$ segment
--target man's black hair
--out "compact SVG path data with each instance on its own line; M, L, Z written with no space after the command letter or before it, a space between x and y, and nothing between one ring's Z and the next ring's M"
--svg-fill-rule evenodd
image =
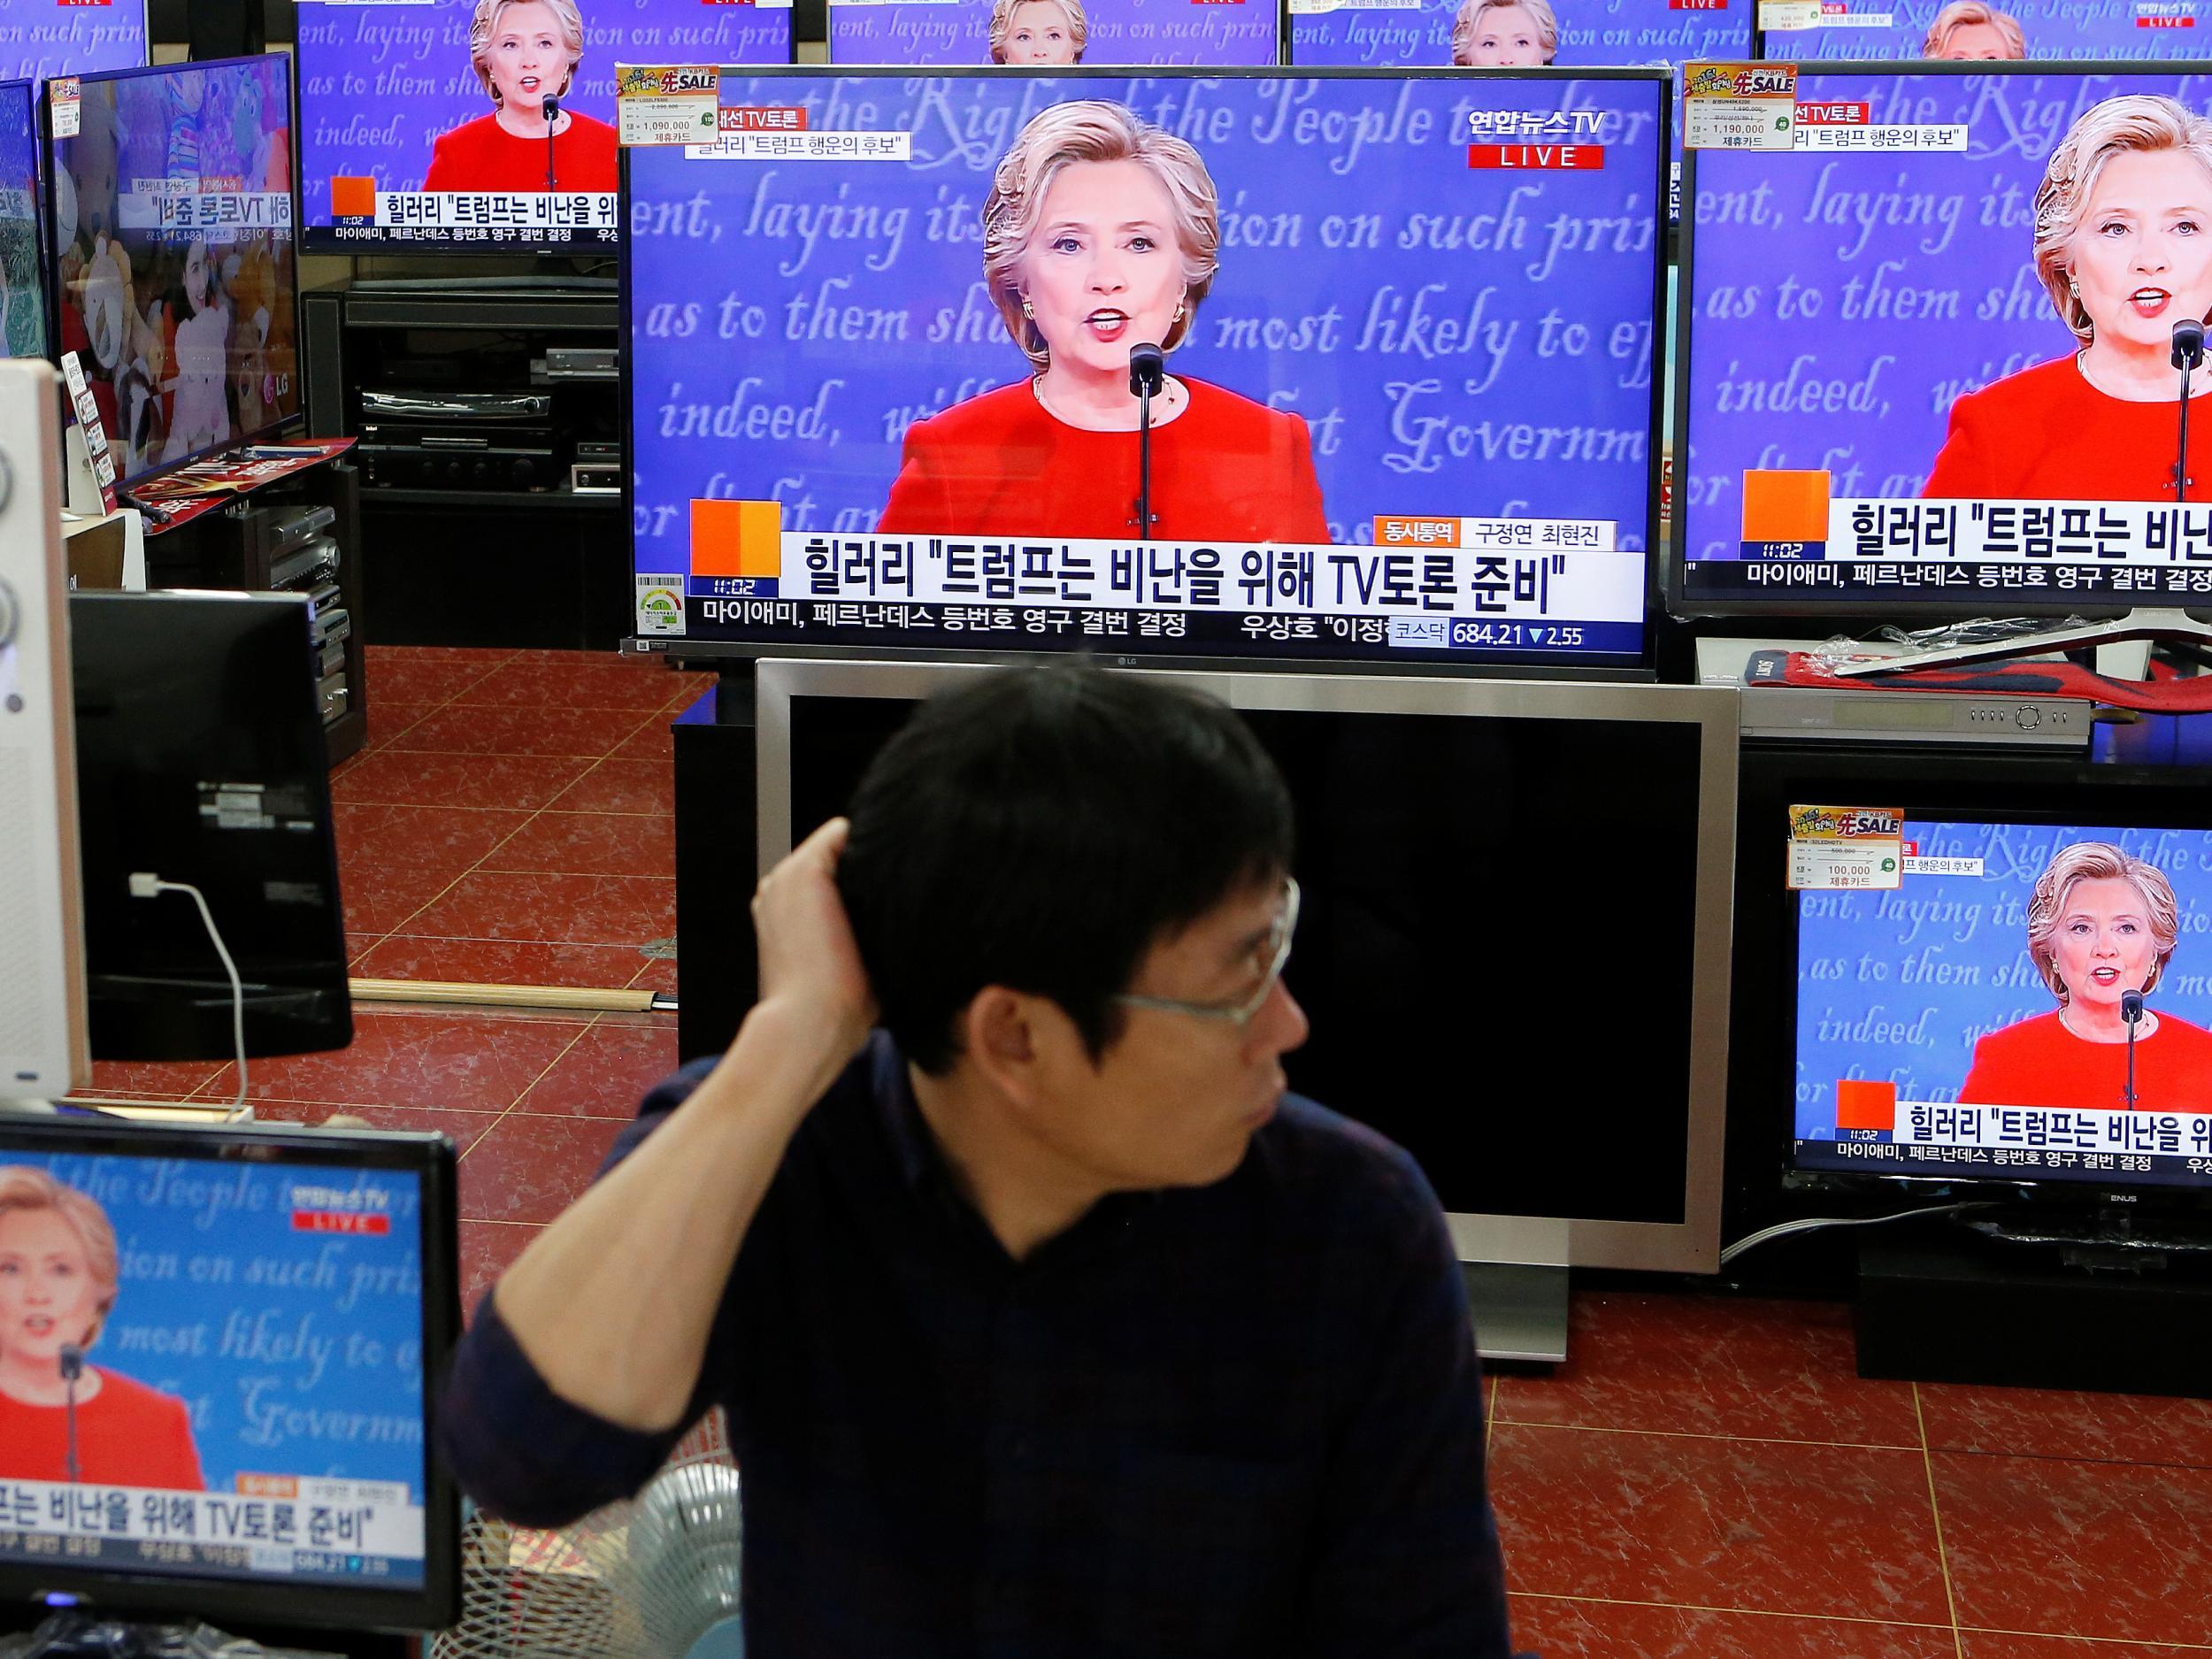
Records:
M1127 989L1149 949L1243 890L1290 869L1294 811L1280 774L1249 730L1228 708L1155 679L1075 664L1000 670L929 701L873 760L853 798L851 834L837 877L886 1028L922 1070L941 1075L960 1052L955 1020L981 989L994 984L1050 998L1070 1015L1095 1061L1121 1033L1115 995Z

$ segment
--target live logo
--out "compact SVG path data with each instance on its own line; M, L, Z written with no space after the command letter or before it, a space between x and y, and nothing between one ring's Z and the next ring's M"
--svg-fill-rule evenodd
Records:
M1726 10L1728 0L1667 0L1669 9L1682 10Z
M1555 144L1511 143L1508 144L1470 144L1468 162L1470 168L1489 170L1603 170L1605 146L1601 144Z

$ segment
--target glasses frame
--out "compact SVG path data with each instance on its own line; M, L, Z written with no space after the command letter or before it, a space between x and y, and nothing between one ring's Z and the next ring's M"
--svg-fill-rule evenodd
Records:
M1227 1004L1193 1002L1129 993L1117 994L1112 1000L1118 1005L1173 1013L1230 1024L1240 1029L1248 1026L1271 997L1280 980L1290 954L1301 903L1301 889L1295 878L1285 877L1285 903L1271 930L1274 935L1271 964L1255 992L1240 1002Z

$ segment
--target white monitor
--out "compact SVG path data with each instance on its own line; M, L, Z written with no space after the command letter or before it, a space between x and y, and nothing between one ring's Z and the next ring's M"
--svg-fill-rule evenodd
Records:
M1286 980L1312 1018L1312 1037L1285 1061L1293 1087L1379 1129L1414 1154L1439 1194L1476 1296L1486 1354L1551 1360L1563 1356L1566 1269L1575 1266L1698 1272L1718 1267L1738 749L1739 694L1710 687L1134 670L1160 674L1238 708L1286 774L1296 811L1302 915ZM841 810L867 760L922 699L986 666L788 660L758 664L759 862L764 871L818 823Z
M72 694L65 598L67 580L60 527L60 449L56 372L42 360L0 360L0 1099L47 1099L67 1094L88 1077Z

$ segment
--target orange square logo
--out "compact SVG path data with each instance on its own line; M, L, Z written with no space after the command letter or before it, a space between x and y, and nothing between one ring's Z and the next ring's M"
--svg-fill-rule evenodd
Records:
M1824 542L1828 537L1828 512L1831 492L1831 473L1825 471L1752 470L1743 474L1742 541L1752 542Z
M373 219L375 212L376 183L373 177L334 176L330 181L331 211L334 217Z
M780 503L695 498L690 504L690 572L694 577L777 579L780 577Z
M1839 1079L1837 1085L1836 1125L1839 1130L1893 1131L1897 1094L1894 1083L1872 1079Z

